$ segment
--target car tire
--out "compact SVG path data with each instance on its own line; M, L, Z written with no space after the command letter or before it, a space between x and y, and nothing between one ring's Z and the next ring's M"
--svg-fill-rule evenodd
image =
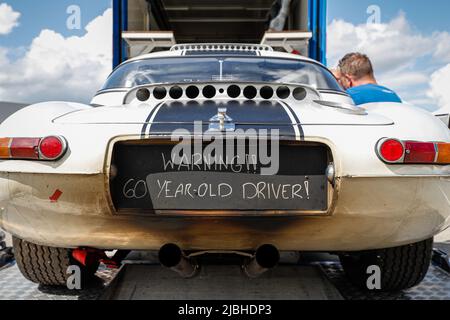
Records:
M69 267L75 265L80 267L81 275L81 281L83 285L87 283L94 278L95 273L98 268L98 264L93 265L88 268L81 265L72 258L71 249L49 247L35 244L13 237L13 245L15 258L18 266L21 272L26 279L39 284L53 286L66 286L71 273L67 273Z
M403 246L391 248L341 254L340 259L343 268L346 275L353 284L363 289L368 290L367 282L372 273L368 273L368 267L374 265L379 267L381 272L381 288L375 288L381 291L397 291L413 287L419 284L424 278L428 270L431 261L433 246L433 238L427 240Z

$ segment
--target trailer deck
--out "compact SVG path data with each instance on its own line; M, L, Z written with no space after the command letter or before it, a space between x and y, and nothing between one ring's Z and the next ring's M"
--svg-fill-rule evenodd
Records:
M58 288L39 286L26 280L21 274L14 262L0 269L0 300L166 300L241 300L388 300L450 300L450 273L433 263L424 281L418 286L408 290L395 293L363 292L348 282L338 261L331 256L326 255L325 258L315 255L297 263L295 255L285 256L279 266L256 279L250 279L244 276L238 264L231 260L217 264L217 259L225 259L221 257L216 257L204 262L200 274L192 279L183 279L173 272L160 266L154 255L136 253L119 269L109 269L102 265L97 273L97 281L83 290L69 290L65 288Z

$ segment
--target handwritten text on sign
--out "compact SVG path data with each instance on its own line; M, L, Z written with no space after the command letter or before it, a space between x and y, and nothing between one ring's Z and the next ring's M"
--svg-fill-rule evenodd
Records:
M183 172L169 173L161 173L149 174L145 180L129 179L125 184L123 190L124 197L130 199L139 199L150 197L155 209L182 209L187 210L202 209L249 210L254 209L271 210L294 210L300 208L314 210L326 207L326 178L322 176L262 176L251 174L239 174L215 172Z

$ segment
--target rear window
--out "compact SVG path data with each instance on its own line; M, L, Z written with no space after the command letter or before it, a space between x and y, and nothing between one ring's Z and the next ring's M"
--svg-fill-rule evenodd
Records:
M290 59L255 57L245 57L216 56L212 57L193 57L157 58L134 61L119 66L110 76L102 89L125 88L130 88L141 85L156 83L181 83L217 81L235 81L292 83L308 85L317 89L343 91L339 84L329 70L312 62Z

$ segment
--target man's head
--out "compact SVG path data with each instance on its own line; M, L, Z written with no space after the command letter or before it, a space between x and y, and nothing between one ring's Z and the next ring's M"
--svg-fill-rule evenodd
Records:
M346 89L365 84L373 83L376 84L376 79L375 81L373 66L370 60L367 55L359 53L349 53L342 58L339 62L338 67L339 72L339 76L338 80Z

